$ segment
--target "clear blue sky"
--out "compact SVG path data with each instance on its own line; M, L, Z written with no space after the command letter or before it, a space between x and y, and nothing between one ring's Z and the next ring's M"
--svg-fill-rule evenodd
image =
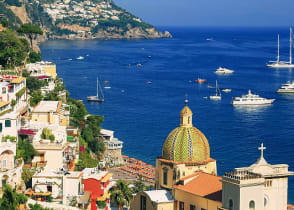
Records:
M294 0L114 0L115 3L124 8L149 23L158 26L287 26L294 25Z

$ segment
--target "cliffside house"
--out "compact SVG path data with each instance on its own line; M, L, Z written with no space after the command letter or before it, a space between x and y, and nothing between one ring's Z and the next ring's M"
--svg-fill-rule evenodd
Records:
M54 63L46 61L41 61L39 62L38 62L30 64L26 64L26 68L28 72L29 72L31 76L37 77L44 76L49 76L55 79L57 75L56 72L56 65Z
M69 124L69 116L70 112L69 111L69 107L61 102L62 101L40 101L33 110L31 114L31 119L33 122L40 123L44 123L53 124L61 126L68 126Z
M114 137L114 131L103 129L101 129L99 139L103 141L105 145L104 159L105 163L106 163L112 166L116 165L120 165L124 164L124 162L122 156L122 152L123 142Z
M7 138L7 141L0 141L0 180L1 178L0 186L0 190L2 190L3 185L7 184L11 184L12 188L23 185L22 184L22 180L21 175L23 165L23 161L21 160L15 160L16 150L16 142L8 140Z

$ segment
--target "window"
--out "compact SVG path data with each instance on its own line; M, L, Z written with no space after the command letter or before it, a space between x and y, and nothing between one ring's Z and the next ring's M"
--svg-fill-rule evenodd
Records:
M163 170L163 184L166 185L167 185L167 180L168 170L169 169L165 168Z
M249 210L255 210L255 203L252 199L249 203Z
M2 89L2 94L5 94L6 92L6 88L4 86Z
M47 185L47 192L52 192L52 186L51 185Z
M140 200L140 210L146 210L146 197L141 195Z
M184 202L181 202L180 200L179 205L179 210L184 210Z
M11 127L11 120L5 120L5 127Z
M207 209L201 208L201 210L205 210Z
M3 160L2 161L2 168L4 168L5 170L6 166L6 159L5 159Z
M190 205L190 210L196 210L196 206L194 205Z
M2 132L2 123L0 123L0 132Z
M233 200L231 198L229 201L229 210L233 210Z
M268 200L265 196L264 198L264 205L266 208L268 201Z

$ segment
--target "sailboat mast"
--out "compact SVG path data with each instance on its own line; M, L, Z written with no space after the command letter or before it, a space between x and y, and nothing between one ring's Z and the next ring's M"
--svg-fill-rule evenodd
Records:
M98 91L99 93L98 88L98 84L99 86L98 80L98 76L97 79L97 95L96 93L97 98L99 98L99 94Z
M279 63L279 57L280 59L279 52L279 33L278 36L278 42L277 55L277 63Z
M217 84L217 79L216 82L216 96L217 94L217 87L218 89Z
M290 27L290 50L289 57L290 55L289 60L289 64L292 64L292 27Z

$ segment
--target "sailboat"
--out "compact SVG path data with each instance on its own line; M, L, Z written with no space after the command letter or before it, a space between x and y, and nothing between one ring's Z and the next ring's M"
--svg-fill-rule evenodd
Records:
M104 97L102 89L100 85L99 86L99 81L97 76L97 92L96 96L88 96L87 99L88 101L99 102L104 102ZM100 92L102 97L100 99L99 96L99 90Z
M221 100L221 93L218 87L218 84L216 79L216 94L209 97L211 101L212 100Z
M294 66L294 64L292 64L292 53L293 43L292 39L293 41L293 36L292 27L290 27L290 44L289 48L290 46L289 53L289 62L285 61L280 61L279 50L279 36L278 34L278 39L277 56L277 60L275 61L269 61L269 63L265 65L268 67L275 68L293 68Z

